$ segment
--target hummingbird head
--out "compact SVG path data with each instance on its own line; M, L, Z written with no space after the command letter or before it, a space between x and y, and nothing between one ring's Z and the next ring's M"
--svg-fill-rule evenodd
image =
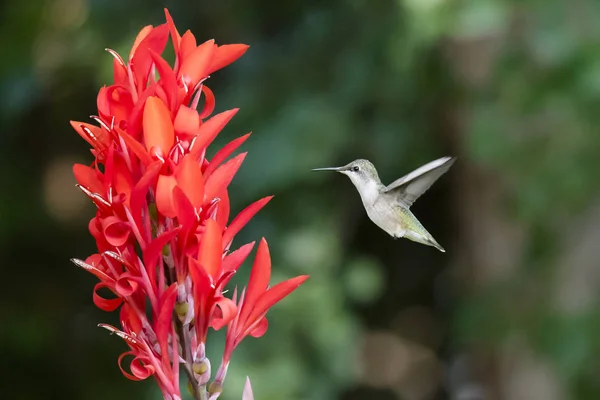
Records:
M360 192L374 186L375 188L381 184L378 174L373 164L367 160L363 159L358 159L344 166L340 167L323 168L313 169L313 171L321 171L326 170L339 172L348 176L352 182Z

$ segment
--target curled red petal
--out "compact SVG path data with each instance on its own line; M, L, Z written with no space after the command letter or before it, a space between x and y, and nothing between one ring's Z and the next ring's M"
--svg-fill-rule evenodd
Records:
M239 58L248 50L249 46L244 44L232 44L230 45L223 45L219 46L215 49L215 53L211 61L210 65L208 69L207 74L211 74L213 72L223 68L237 60Z
M155 373L155 368L149 362L149 361L140 357L136 357L132 362L130 366L132 373L141 380L143 380L151 376Z
M219 150L211 160L204 172L204 175L208 177L215 171L217 167L242 144L244 143L251 133L249 133L232 141Z
M111 299L107 299L100 296L97 291L102 288L108 288L112 290L110 286L103 282L99 282L101 283L96 284L93 290L93 301L95 305L99 308L104 311L111 312L117 309L121 304L123 300L119 297Z
M160 175L158 178L156 193L156 205L159 212L163 215L172 218L176 217L176 211L173 200L173 190L177 184L175 177L171 175Z
M224 248L227 248L232 241L235 236L256 214L260 210L274 197L272 196L268 196L257 201L253 203L240 212L234 219L224 232L223 236L223 240Z
M205 101L204 106L202 110L199 114L199 117L203 119L209 116L214 110L216 102L215 103L215 98L214 94L211 89L204 85L203 85L201 90L205 97Z
M235 175L240 167L247 153L242 153L222 165L212 174L207 178L205 186L205 201L210 202L222 191L226 190Z
M204 122L200 127L196 136L194 146L190 152L194 157L198 158L206 148L222 130L225 126L233 117L237 113L239 109L232 109L215 115Z
M216 330L218 330L227 325L237 314L237 307L235 303L231 300L225 297L221 297L215 301L215 307L214 314L211 320L211 327Z
M139 284L136 278L132 277L130 274L126 273L120 276L116 282L115 289L120 296L124 297L128 297L132 295L138 288Z
M210 65L212 57L214 53L214 40L211 39L200 45L194 50L183 60L179 73L180 75L186 83L188 87L193 88L197 85L200 79L208 75L207 71Z
M118 247L124 245L127 241L129 237L131 230L129 223L121 220L115 216L111 216L101 220L102 227L104 236L107 242L113 246Z
M128 379L135 381L139 381L143 380L147 378L155 373L155 369L151 364L142 362L142 361L133 351L129 351L120 355L118 359L118 364L121 371L124 376ZM134 356L134 358L130 364L130 369L132 373L127 372L122 366L123 359L129 355Z
M218 276L219 271L221 270L222 254L222 241L220 228L215 220L209 218L206 222L205 231L201 241L198 256L198 260L201 266L205 269L208 274L214 278Z
M249 335L253 337L258 338L264 335L266 332L268 328L268 322L267 318L263 316L258 322L255 326L253 326L251 332L250 330Z
M222 266L224 272L236 271L246 259L252 250L254 246L255 242L251 242L242 246L228 255L223 259Z
M177 184L183 191L194 207L198 208L202 206L204 201L204 180L198 161L189 154L186 154L176 168L175 175Z

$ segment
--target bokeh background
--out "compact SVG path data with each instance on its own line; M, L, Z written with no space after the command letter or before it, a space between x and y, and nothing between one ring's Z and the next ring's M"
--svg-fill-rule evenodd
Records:
M160 399L152 381L137 383L124 379L115 362L126 345L95 326L99 322L117 323L117 315L97 311L90 300L95 278L68 263L71 257L85 258L95 247L86 225L94 211L91 204L74 186L71 164L91 162L87 144L68 126L69 119L84 121L94 112L97 89L111 82L112 59L105 46L126 54L141 26L164 22L163 7L168 6L181 33L190 28L200 41L215 37L218 43L247 43L252 47L242 59L211 77L209 84L217 96L217 111L241 107L213 148L251 130L255 132L242 148L250 153L231 187L232 214L259 197L277 195L237 238L237 245L266 236L272 249L275 281L299 274L312 274L304 286L272 310L268 334L260 339L249 338L235 352L222 399L240 399L245 376L250 375L257 399L550 400L600 398L600 112L600 4L593 0L262 0L177 1L5 0L0 6L0 251L2 298L0 305L0 377L3 399ZM448 253L388 236L369 221L352 184L340 174L310 172L311 168L341 165L359 157L373 160L386 183L431 160L453 154L460 159L412 209ZM209 345L215 364L222 350L222 335L214 334ZM238 275L241 282L248 274L247 266Z

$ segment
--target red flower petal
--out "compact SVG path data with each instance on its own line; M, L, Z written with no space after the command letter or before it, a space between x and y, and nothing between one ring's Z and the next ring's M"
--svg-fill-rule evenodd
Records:
M177 83L177 79L175 73L167 62L158 54L150 49L149 53L155 65L160 77L159 83L165 92L167 97L167 102L169 110L174 111L178 88Z
M259 245L252 268L247 288L246 297L244 303L246 309L251 309L259 298L267 289L269 283L271 272L271 262L268 245L265 239L262 238Z
M142 127L143 127L143 112L145 108L146 101L148 97L155 94L157 88L158 83L152 82L146 88L139 96L137 101L129 113L127 121L127 130L130 135L136 139L140 139Z
M200 307L200 301L210 293L211 285L211 281L209 276L204 268L200 264L197 260L193 258L188 258L188 268L193 284L194 297L195 301L195 306ZM198 312L195 313L198 315Z
M156 205L159 212L165 216L172 218L176 217L176 210L174 206L173 199L173 189L176 185L176 180L174 176L170 175L160 175L158 179L156 193Z
M141 320L137 314L131 310L128 304L124 303L120 311L120 319L123 329L138 334L142 331L142 324Z
M138 34L135 39L129 55L129 59L131 59L135 53L139 45L150 33L154 29L152 25L148 25L144 27L143 27Z
M111 216L101 220L102 227L104 236L107 242L113 246L118 247L124 245L127 241L129 237L131 230L129 223L122 221L118 218L113 216Z
M214 40L210 39L199 46L193 51L183 60L179 73L182 78L186 83L189 88L193 89L203 77L208 76L207 71L214 53Z
M243 44L232 44L230 45L225 45L219 46L215 49L215 53L211 61L210 66L208 69L207 74L211 74L211 73L220 69L232 63L242 56L247 50L250 46Z
M163 155L167 155L174 143L174 131L169 111L163 102L158 97L150 96L146 101L143 114L143 125L145 148L152 153L152 148L156 147L161 149Z
M252 319L261 315L267 312L269 308L270 308L292 292L308 279L309 275L301 275L282 282L274 286L261 296L254 306L254 308L249 319Z
M88 166L80 164L75 164L73 167L73 172L78 183L93 193L97 193L101 195L105 195L104 187L102 183L102 174L97 170Z
M186 238L190 231L195 228L195 225L197 221L197 215L194 207L187 196L179 186L175 186L173 190L173 203L176 211L178 223L184 227L184 233L182 230L182 238ZM197 254L197 248L193 255Z
M152 158L151 158L142 144L131 136L126 132L117 127L115 127L118 134L123 140L127 146L128 150L130 150L143 164L147 166L152 162Z
M101 151L106 149L109 141L108 134L103 128L99 127L89 124L81 122L75 121L70 121L71 125L80 136L96 149Z
M104 282L99 282L101 283L96 284L93 290L93 301L95 305L99 308L104 311L111 312L117 309L121 304L123 300L119 297L110 299L103 298L96 292L102 288L108 288L112 290L108 284Z
M240 247L240 248L226 256L223 260L222 265L223 270L225 273L231 271L237 271L237 270L245 260L254 247L255 241L247 244Z
M179 44L181 38L177 30L173 20L170 14L166 8L164 9L168 27L170 32L175 54L178 54Z
M93 257L91 255L86 262L78 259L71 259L72 262L79 267L93 274L102 281L109 283L114 283L114 279L113 279L104 272L88 261ZM101 258L100 254L94 254L95 258Z
M124 297L128 297L132 295L137 289L139 285L136 278L132 277L131 274L125 273L120 276L115 285L115 289L120 296Z
M194 154L197 159L202 152L215 138L238 111L240 109L232 109L216 115L204 122L200 127L196 136L196 140L190 153Z
M216 330L219 330L223 327L227 325L237 314L237 307L235 303L231 300L227 298L221 296L215 303L215 313L211 321L211 327Z
M131 350L120 355L118 359L118 364L121 371L124 376L128 379L135 381L140 381L145 379L154 374L155 370L151 364L145 364L137 357L132 360L130 364L130 369L132 373L126 372L122 366L122 362L124 358L129 355L135 356L135 353Z
M203 85L201 91L202 89L202 92L205 96L205 102L204 106L202 110L199 114L200 118L204 119L205 118L209 116L214 111L215 105L215 97L211 89L209 88L205 85Z
M157 177L162 166L161 161L156 161L156 162L148 166L144 174L134 187L132 191L130 203L131 211L134 221L141 232L144 232L142 221L142 211L146 205L146 196L150 187L153 185Z
M197 111L188 107L181 105L176 115L174 123L174 130L177 135L181 137L186 139L191 138L196 134L199 128L200 124L200 117Z
M114 167L113 182L112 182L114 190L113 197L117 194L124 194L128 200L131 194L132 189L134 184L132 175L125 161L119 153L114 159Z
M155 373L155 368L146 360L140 357L136 357L132 362L130 366L132 373L141 380L143 380L151 376Z
M150 55L150 51L160 54L163 52L167 42L169 34L169 29L167 24L162 24L153 29L140 41L138 46L134 45L133 54L131 58L130 65L135 78L137 91L140 93L146 88L146 85L153 61ZM138 43L136 38L136 44Z
M154 271L157 265L159 259L162 255L162 251L165 246L175 237L180 230L180 227L177 227L169 231L165 232L159 236L147 245L143 252L143 259L145 268L150 271Z
M115 52L111 50L107 50L113 55L113 77L114 84L124 85L128 83L128 74L127 69L119 55Z
M163 361L168 360L168 336L171 326L173 313L177 292L177 284L174 283L165 291L161 297L160 302L161 304L159 314L155 326L155 330L158 342L160 346L162 357L163 355Z
M196 48L196 41L195 36L190 32L192 31L187 30L182 37L180 42L179 51L179 61L185 60ZM181 64L179 66L181 69Z
M230 155L242 144L244 143L251 133L249 133L232 141L219 150L211 160L209 164L203 174L207 177Z
M218 196L220 200L219 201L216 206L217 208L215 219L223 232L227 224L229 218L230 210L230 203L228 194L227 190L223 190Z
M175 174L177 184L183 191L195 208L198 208L202 206L204 202L204 181L199 164L195 158L189 154L186 154L177 167Z
M100 88L97 96L97 107L99 114L104 120L104 122L110 122L110 109L108 93L108 87L104 86Z
M242 153L227 162L221 166L212 174L207 178L205 186L205 202L211 202L216 196L216 195L227 188L241 165L247 153Z
M206 222L206 228L200 244L200 247L198 255L198 260L201 266L205 269L208 274L214 278L217 277L218 273L221 269L222 255L222 241L220 229L216 221L212 219L208 219Z
M267 318L263 316L258 322L252 329L249 333L249 335L253 337L258 338L264 335L266 332L268 328L268 322Z
M107 88L105 92L106 100L108 107L108 116L110 125L118 124L121 121L126 121L134 105L133 99L128 89L118 85L114 85ZM111 119L114 115L114 121Z
M224 248L228 247L237 233L252 219L254 215L268 203L274 196L268 196L257 201L253 203L240 212L234 219L224 232L223 236L223 240Z

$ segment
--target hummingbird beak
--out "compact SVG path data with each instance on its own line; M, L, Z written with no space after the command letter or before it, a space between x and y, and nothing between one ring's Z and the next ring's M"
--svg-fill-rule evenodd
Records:
M342 172L342 168L344 167L329 167L325 168L322 168L312 169L312 171L331 171Z

